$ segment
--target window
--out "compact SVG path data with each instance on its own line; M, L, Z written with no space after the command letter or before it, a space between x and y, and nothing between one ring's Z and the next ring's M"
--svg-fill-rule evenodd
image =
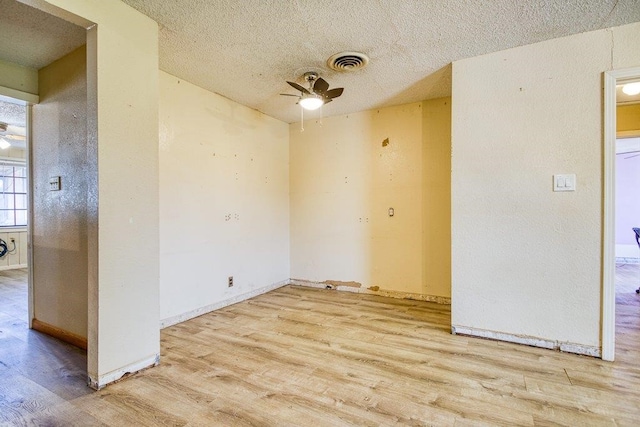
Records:
M26 167L25 165L0 162L0 227L27 226L27 196Z

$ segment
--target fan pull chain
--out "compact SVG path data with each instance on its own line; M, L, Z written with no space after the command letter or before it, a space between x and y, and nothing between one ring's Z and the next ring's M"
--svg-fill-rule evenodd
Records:
M301 105L300 107L301 115L301 132L304 132L304 110Z

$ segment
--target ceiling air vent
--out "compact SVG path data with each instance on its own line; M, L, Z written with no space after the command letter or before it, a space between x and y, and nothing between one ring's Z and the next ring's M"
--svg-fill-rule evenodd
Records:
M337 71L348 72L355 71L364 68L369 63L369 58L365 54L357 52L341 52L330 57L327 61L327 65L332 69Z

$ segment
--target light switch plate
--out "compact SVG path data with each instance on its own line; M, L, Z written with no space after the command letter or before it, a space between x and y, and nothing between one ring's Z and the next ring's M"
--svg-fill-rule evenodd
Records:
M60 176L55 176L57 177L50 177L49 180L50 191L59 191L61 187L61 181Z
M576 174L557 174L553 176L553 191L557 192L576 191Z

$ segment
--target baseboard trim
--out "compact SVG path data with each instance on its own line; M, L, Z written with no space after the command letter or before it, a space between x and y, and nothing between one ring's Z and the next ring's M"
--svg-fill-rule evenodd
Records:
M615 259L616 264L640 264L640 258L630 257L616 257L616 261Z
M34 318L31 325L32 329L58 339L87 351L87 338L81 336L65 330Z
M289 284L290 280L284 280L243 294L237 295L231 298L208 305L174 316L163 319L160 322L160 330L168 327L191 319L222 308L235 304L285 286Z
M28 264L14 264L16 265L0 266L0 271L8 270L19 269L27 268L28 266Z
M110 372L106 374L98 376L97 378L91 375L88 375L88 385L95 390L100 390L108 385L119 381L144 370L158 365L160 361L160 354L157 353L149 357L134 363Z
M590 356L592 357L601 358L601 348L579 344L557 341L522 335L511 334L462 326L452 325L452 334L468 336L488 339L513 343L561 351L564 352Z
M381 296L399 299L405 299L439 303L437 304L450 305L451 303L451 298L446 297L404 292L384 290L380 289L374 290L364 287L349 286L347 285L343 286L306 280L296 279L291 279L288 284L299 286L323 289L337 290L347 292Z

